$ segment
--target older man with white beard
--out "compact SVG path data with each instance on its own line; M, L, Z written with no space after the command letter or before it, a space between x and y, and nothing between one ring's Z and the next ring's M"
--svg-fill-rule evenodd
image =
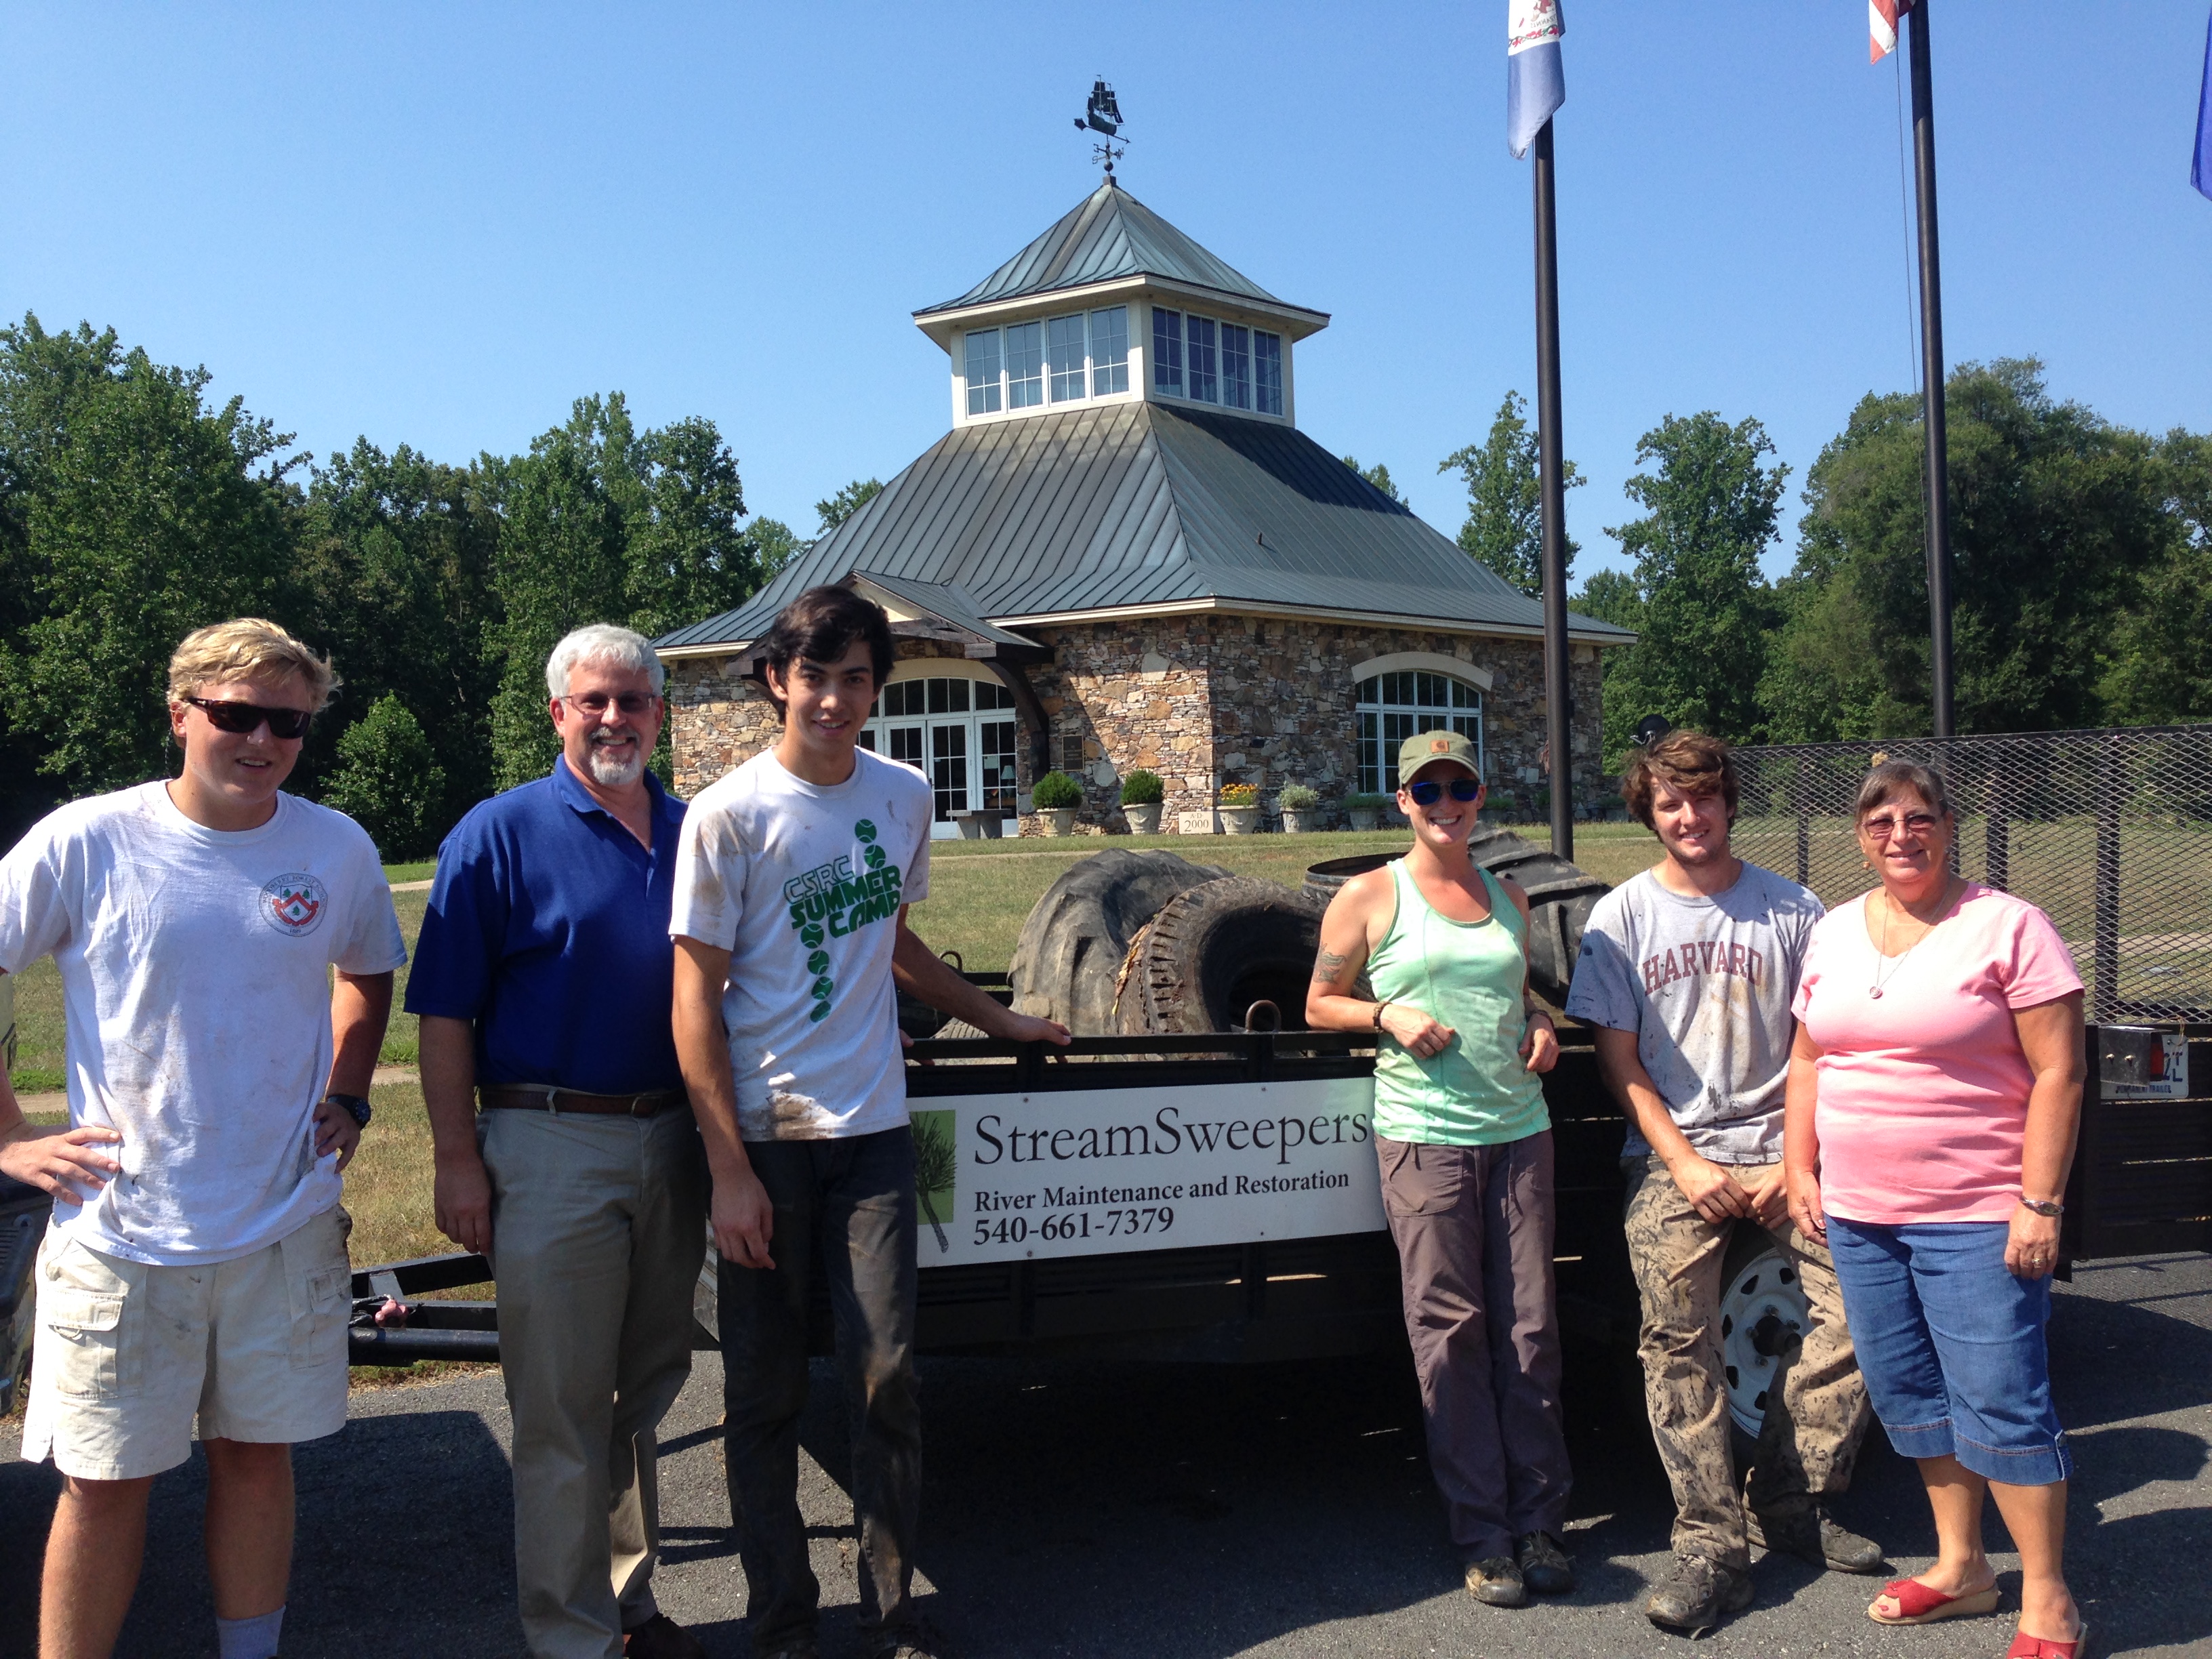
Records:
M664 722L663 669L640 635L604 624L579 629L557 644L547 665L550 714L562 746L551 774L476 806L444 842L405 1006L421 1018L422 1079L434 1141L436 1224L460 1246L492 1257L497 1278L501 1358L512 1416L519 1608L530 1652L540 1659L704 1659L702 1644L657 1610L649 1582L659 1544L654 1431L690 1372L692 1292L704 1253L707 1185L702 1152L672 1038L670 916L684 805L667 795L646 766Z

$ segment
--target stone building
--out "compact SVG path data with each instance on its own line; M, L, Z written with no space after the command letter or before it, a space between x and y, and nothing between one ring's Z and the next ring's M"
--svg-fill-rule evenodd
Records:
M886 606L898 636L898 661L863 741L921 769L934 782L945 834L955 813L1026 815L1036 778L1056 768L1084 783L1083 827L1119 833L1118 781L1138 768L1160 774L1167 793L1162 827L1208 832L1219 787L1310 785L1332 810L1352 791L1389 792L1396 743L1415 730L1450 724L1481 746L1495 805L1533 815L1545 732L1540 608L1299 431L1295 422L1295 349L1328 325L1328 315L1274 298L1109 181L969 293L915 315L950 359L951 431L742 608L672 632L653 643L668 667L677 789L689 796L773 741L778 723L750 650L781 606L810 585L845 582ZM1607 623L1571 617L1576 798L1595 804L1600 727L1598 651L1633 637Z

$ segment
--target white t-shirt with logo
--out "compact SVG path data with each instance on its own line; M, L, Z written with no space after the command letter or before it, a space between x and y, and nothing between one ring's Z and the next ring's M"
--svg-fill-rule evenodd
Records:
M41 819L0 861L0 968L15 974L51 952L64 990L68 1094L71 1125L114 1127L123 1140L99 1147L124 1167L81 1206L55 1203L55 1231L102 1253L161 1265L209 1264L241 1257L283 1237L339 1200L336 1155L314 1156L313 1113L325 1094L334 1052L329 969L368 975L397 969L406 958L388 886L371 837L344 814L279 793L273 817L258 830L220 832L187 819L159 781L72 803Z
M691 802L680 841L670 932L732 951L722 1007L731 1044L741 1138L749 1141L848 1138L897 1127L908 1121L891 963L899 907L927 897L933 788L915 769L856 749L854 775L827 788L799 780L764 751L708 787Z

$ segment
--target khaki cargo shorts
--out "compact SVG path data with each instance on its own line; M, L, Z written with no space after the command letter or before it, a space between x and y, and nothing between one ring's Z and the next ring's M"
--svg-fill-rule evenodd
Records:
M112 1257L48 1231L38 1261L33 1368L21 1455L78 1479L109 1480L149 1477L186 1461L197 1415L200 1438L293 1443L334 1434L346 1421L350 1280L343 1212L334 1207L252 1255L210 1266L156 1266Z

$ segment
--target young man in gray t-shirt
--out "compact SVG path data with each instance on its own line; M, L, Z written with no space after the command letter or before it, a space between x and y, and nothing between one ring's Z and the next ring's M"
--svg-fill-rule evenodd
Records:
M1632 752L1621 786L1632 811L1661 841L1663 859L1603 897L1587 925L1565 1012L1594 1027L1601 1073L1628 1116L1625 1231L1643 1309L1640 1343L1650 1422L1678 1505L1672 1541L1677 1564L1644 1608L1655 1625L1696 1632L1750 1604L1749 1547L1753 1542L1844 1571L1875 1571L1881 1547L1842 1528L1826 1514L1827 1500L1845 1488L1869 1415L1827 1249L1796 1232L1787 1216L1781 1159L1784 1083L1795 1028L1790 1008L1820 902L1803 888L1737 858L1729 847L1738 791L1725 744L1694 732L1674 731ZM1781 1348L1745 1497L1732 1461L1720 1307L1723 1266L1738 1224L1763 1229L1784 1253L1811 1304L1810 1328Z

